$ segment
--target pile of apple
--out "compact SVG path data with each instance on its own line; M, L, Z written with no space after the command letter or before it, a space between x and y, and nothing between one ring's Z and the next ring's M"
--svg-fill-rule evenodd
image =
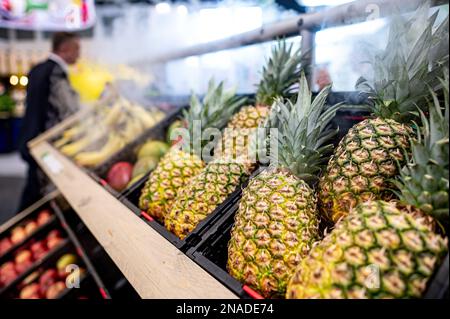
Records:
M29 276L24 281L20 289L19 296L20 299L56 299L68 287L65 282L72 283L79 279L79 277L84 273L84 269L80 268L79 272L72 272L70 273L66 271L66 266L77 263L77 256L73 254L66 254L59 258L55 266L44 270L39 270Z
M42 209L38 214L36 220L28 220L24 222L20 225L12 229L9 237L6 237L0 240L0 256L9 250L13 246L18 244L22 242L33 233L36 229L45 224L51 219L52 213L47 209Z
M117 162L108 170L106 181L116 191L120 192L127 188L131 187L135 183L145 176L149 172L155 169L160 159L170 148L169 144L162 141L149 140L137 149L137 160L134 164L124 161Z
M5 262L0 268L0 287L8 285L11 282L24 272L28 270L34 263L45 257L48 253L50 251L60 244L63 240L62 233L56 229L51 231L50 231L44 239L37 241L33 241L24 247L19 249L15 255L13 261Z

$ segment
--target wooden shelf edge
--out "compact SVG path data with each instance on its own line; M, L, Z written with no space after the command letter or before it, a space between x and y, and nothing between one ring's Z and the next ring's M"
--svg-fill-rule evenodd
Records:
M43 139L38 143L33 143L31 147L31 154L77 213L138 293L143 298L175 298L180 299L213 298L233 299L238 297L145 223L120 202L88 176L78 167Z

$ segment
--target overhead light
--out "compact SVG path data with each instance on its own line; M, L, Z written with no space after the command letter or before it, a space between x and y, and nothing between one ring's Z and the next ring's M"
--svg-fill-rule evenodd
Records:
M20 79L20 85L25 86L27 86L28 82L28 77L26 76L21 76Z
M184 16L188 15L188 8L184 5L178 5L176 9L176 11L179 15Z
M155 7L156 13L161 14L165 14L170 12L171 10L171 6L166 2L161 2L155 5Z
M10 80L10 84L14 86L18 84L19 83L19 79L18 76L14 75L11 75Z

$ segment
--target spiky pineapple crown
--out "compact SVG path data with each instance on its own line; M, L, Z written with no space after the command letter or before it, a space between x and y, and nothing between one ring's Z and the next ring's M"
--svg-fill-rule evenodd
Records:
M299 49L294 51L293 49L293 45L287 45L285 41L280 41L277 46L272 47L271 55L263 69L262 74L262 78L258 86L256 97L256 104L271 106L276 97L284 97L289 93L291 88L297 82L301 72L302 56Z
M434 102L430 106L428 118L421 110L420 115L422 124L422 128L418 128L417 139L411 141L412 156L410 157L407 165L402 169L399 178L393 182L400 191L398 194L399 198L403 203L414 206L422 211L435 217L441 224L448 225L449 218L449 106L448 73L445 73L444 79L439 79L443 85L444 108L442 108L437 96L433 91L430 92Z
M428 86L435 88L439 87L440 83L437 79L438 75L442 73L442 69L448 62L448 17L433 31L438 12L428 18L429 6L425 4L417 10L414 16L408 20L402 16L395 16L391 22L387 46L384 51L377 53L369 57L374 72L372 81L361 77L356 84L357 89L367 93L373 101L371 108L374 115L384 118L390 118L400 122L409 122L417 116L416 108L418 104L424 110L427 105L426 100L429 96Z
M201 103L196 95L192 94L190 102L190 109L182 111L186 123L189 134L190 149L197 153L201 152L194 146L203 147L208 141L197 135L205 133L210 128L219 129L219 130L223 129L235 111L245 102L245 98L239 98L235 96L235 89L225 90L224 87L224 82L220 82L217 86L212 78L208 84L207 92ZM200 139L200 143L194 143L194 141Z
M337 104L330 107L325 106L326 99L330 91L331 86L324 88L316 97L313 101L306 78L302 72L300 80L299 90L296 103L294 104L288 99L284 100L280 98L276 100L270 115L264 124L264 128L278 128L277 145L277 155L274 151L270 153L271 161L271 165L287 169L291 172L311 185L314 185L318 180L318 175L327 162L334 146L330 142L332 137L337 134L338 129L331 129L329 125L341 104Z

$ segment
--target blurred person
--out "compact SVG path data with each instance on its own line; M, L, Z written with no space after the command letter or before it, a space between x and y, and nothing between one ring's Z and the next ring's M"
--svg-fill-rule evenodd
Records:
M333 83L332 82L331 77L329 73L328 66L324 65L322 65L316 69L315 80L317 81L315 81L318 88L318 91L320 91L328 85Z
M80 39L76 34L65 32L58 32L53 35L52 42L52 50L47 60L33 67L28 76L29 80L26 95L26 112L22 124L19 142L19 149L21 156L28 165L27 179L20 202L18 211L21 211L41 198L44 193L44 189L48 183L45 174L41 171L29 152L27 145L28 142L61 121L68 116L76 112L79 108L79 98L77 94L70 85L68 78L68 66L76 63L80 54Z

